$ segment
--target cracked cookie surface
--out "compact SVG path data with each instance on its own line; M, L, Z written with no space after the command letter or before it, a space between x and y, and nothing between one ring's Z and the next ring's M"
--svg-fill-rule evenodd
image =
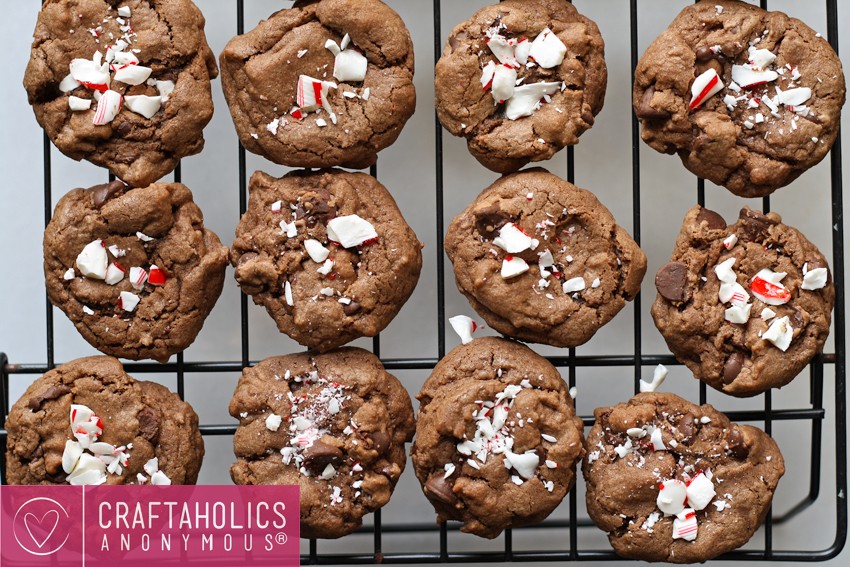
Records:
M6 463L7 481L11 484L130 484L149 483L156 472L166 475L169 484L192 484L196 482L204 454L203 440L198 428L198 418L191 406L166 388L153 382L137 381L127 374L118 360L110 357L98 356L69 361L34 381L11 409L5 428L9 431ZM120 455L123 465L113 472L107 469L94 477L100 482L71 481L75 476L64 469L68 461L66 445L83 440L71 426L75 415L86 407L98 419L100 433L89 441L97 441L100 445L88 445L93 454ZM104 444L112 445L112 451L97 451ZM155 458L156 466L152 468L151 460Z
M375 163L379 151L393 143L414 111L416 99L413 82L414 64L413 46L408 30L396 12L379 0L359 0L355 8L346 0L321 0L295 3L292 8L278 11L250 32L232 39L221 53L222 85L238 135L245 148L276 163L296 167L324 167L339 166L362 169Z
M183 351L193 342L222 291L229 252L214 233L204 227L202 214L187 187L178 183L158 183L132 190L119 181L86 189L74 189L59 200L44 237L44 267L47 290L51 302L64 311L84 338L93 346L106 354L135 360L149 358L164 362L173 354Z
M514 171L530 162L549 159L565 146L577 144L579 136L593 125L595 116L602 110L607 83L607 70L604 57L604 42L595 23L582 15L567 0L507 0L477 11L470 19L453 29L436 67L435 89L437 113L442 124L452 135L465 137L471 154L487 168L502 173ZM512 67L504 81L518 84L504 85L515 100L504 105L492 92L501 92L498 75L495 81L487 68L495 63L499 72L504 64ZM521 43L528 47L548 29L555 55L551 60L543 60L552 52L543 48L535 64L536 48L517 47ZM533 84L553 84L537 94L523 93L523 89L534 89ZM533 107L515 110L511 106L527 96ZM496 53L488 46L505 42L509 51Z
M731 423L727 416L708 405L698 406L670 393L640 393L625 403L594 410L596 420L585 441L587 453L581 468L587 485L586 498L588 513L596 525L608 534L610 543L618 555L626 558L677 563L703 562L741 546L751 538L766 516L779 480L784 473L784 460L774 440L764 432L752 426Z
M265 359L256 366L244 370L230 403L230 414L240 421L234 437L234 450L238 461L231 466L231 476L236 484L300 485L302 537L339 538L361 527L363 516L387 504L406 463L405 444L412 439L415 427L411 400L401 383L384 369L378 358L365 350L348 347L325 354L296 354Z
M421 244L406 222L389 192L374 178L368 175L337 170L323 170L316 172L292 172L278 179L258 171L251 177L248 209L237 227L232 256L236 279L244 293L251 295L256 304L264 306L281 331L304 345L324 352L363 336L374 336L384 329L398 313L415 288L422 265Z
M420 403L416 439L410 456L425 495L437 511L438 521L457 520L463 522L461 531L492 539L508 528L537 523L546 518L574 485L576 463L582 458L582 421L577 417L566 385L554 367L526 346L504 339L489 337L474 340L453 350L439 362L417 396Z
M822 348L828 335L835 292L827 261L817 248L795 229L783 224L777 213L763 214L745 207L736 223L729 225L715 212L696 206L687 212L670 262L659 269L655 280L658 294L651 311L656 325L673 354L693 372L694 376L718 390L739 397L752 396L769 389L782 387L796 377Z
M24 78L24 85L39 123L59 150L75 160L85 159L108 170L135 188L149 185L172 171L182 157L200 153L204 143L202 132L214 113L209 79L217 77L218 70L204 33L204 17L190 0L165 0L154 2L146 0L49 0L44 3L36 25L31 55ZM111 105L106 104L105 95L115 98ZM102 99L105 115L99 115ZM150 70L149 76L137 71Z
M473 307L494 329L513 338L563 347L577 346L589 340L598 329L613 318L638 293L646 268L646 258L634 240L617 224L609 211L588 191L575 186L542 169L536 168L503 177L482 192L476 200L453 220L446 234L445 251L453 263L457 286Z
M706 0L685 8L647 50L636 67L633 99L635 111L642 124L641 138L659 153L678 154L687 169L744 197L765 196L786 185L824 158L836 139L846 92L842 64L828 42L804 23L781 12L769 12L743 2L728 0ZM700 85L717 76L718 86L700 93Z

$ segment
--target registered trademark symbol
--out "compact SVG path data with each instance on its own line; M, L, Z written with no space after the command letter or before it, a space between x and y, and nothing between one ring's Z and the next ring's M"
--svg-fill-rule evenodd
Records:
M287 535L282 532L277 533L277 534L275 539L277 543L282 545L286 543L287 541Z

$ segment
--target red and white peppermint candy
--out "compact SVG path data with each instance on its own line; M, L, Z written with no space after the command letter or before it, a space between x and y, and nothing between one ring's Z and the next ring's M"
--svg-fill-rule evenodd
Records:
M501 248L510 254L514 254L522 252L531 248L533 239L513 223L510 222L503 225L499 231L499 235L493 239L493 244Z
M775 71L755 69L750 65L732 65L732 80L743 88L750 88L771 82L776 80L779 76Z
M106 90L99 99L97 108L92 121L94 125L104 125L110 123L116 117L122 106L122 95L115 91L111 90Z
M69 484L77 486L84 485L96 485L103 484L106 480L106 466L104 462L96 457L87 453L83 453L80 457L73 471L67 476L66 480Z
M317 263L323 263L328 257L331 252L317 240L313 239L308 239L304 241L305 249L312 260Z
M737 277L732 269L736 261L736 258L732 257L715 266L714 271L720 281L726 283L733 283L737 281Z
M76 466L83 452L83 448L77 441L67 440L65 446L62 457L62 464L63 470L67 473L71 473Z
M723 89L724 85L717 73L712 67L695 78L691 88L692 96L688 109L693 110L699 107L709 98L718 92Z
M513 120L526 116L530 116L540 107L541 101L545 96L554 94L560 89L560 83L554 82L540 82L516 87L513 95L506 103L505 110L505 114L508 119Z
M157 113L161 107L162 98L159 96L134 95L130 96L126 96L124 99L128 109L133 112L143 116L148 119L152 118Z
M130 267L129 278L131 284L134 289L141 290L148 278L148 274L147 271L140 267Z
M72 91L81 85L81 83L74 79L72 75L69 74L60 81L59 88L61 92L66 93Z
M513 256L506 256L503 260L501 270L501 276L506 279L509 279L521 275L529 270L528 264L521 258Z
M514 55L517 61L521 65L525 65L528 63L531 46L531 42L526 38L521 38L517 43L514 49Z
M648 383L642 380L640 382L640 392L654 392L664 381L668 373L668 368L660 364L655 368L652 381Z
M757 298L766 304L775 306L786 304L791 298L791 294L789 290L783 286L780 282L787 275L783 271L778 273L768 269L763 269L750 281L750 289Z
M701 471L688 483L686 493L689 506L696 510L703 510L709 504L716 494L713 482Z
M515 68L520 67L514 54L514 49L515 41L506 39L503 35L495 34L487 40L487 46L500 63Z
M69 96L68 101L69 109L73 111L81 111L90 110L92 103L92 99L84 99L79 97L73 96Z
M533 449L521 454L514 453L510 450L506 450L504 454L506 467L509 464L523 479L530 479L534 477L540 461L539 456Z
M368 60L364 55L354 49L346 49L335 55L335 61L333 75L336 79L342 82L361 82L365 80L368 66Z
M541 67L547 69L557 67L562 63L567 51L566 47L560 39L549 28L545 28L535 39L530 46L529 58L534 60Z
M123 49L126 48L126 44L115 46L122 49L113 49L111 48L107 50L106 61L112 63L111 68L113 72L130 65L139 65L139 60L133 52L124 52Z
M824 288L828 280L828 272L827 268L820 267L822 268L815 268L804 272L803 282L801 286L803 290L816 290Z
M650 442L654 451L666 451L667 449L663 441L662 434L662 430L659 428L654 428L650 436Z
M472 341L472 334L477 330L478 326L476 322L468 316L462 315L458 315L449 318L449 322L454 330L462 340L462 344L466 344Z
M113 262L108 266L107 271L105 277L105 282L110 285L114 285L118 283L123 280L125 273L124 268L120 266L120 264Z
M163 472L161 470L157 470L151 477L151 484L156 486L157 485L171 485L172 483L171 479Z
M718 294L718 298L721 303L731 303L734 305L741 305L746 304L749 300L749 295L746 291L745 288L736 282L732 283L727 283L723 282L720 286Z
M692 541L696 539L698 532L698 525L695 510L688 508L679 513L673 521L673 539L683 539L687 541Z
M751 45L748 49L749 62L753 69L764 70L775 61L776 55L768 49L757 49Z
M777 94L773 101L776 103L794 107L801 106L811 98L812 94L812 90L807 87L801 87L782 91L777 88Z
M496 102L501 103L510 98L514 95L517 74L517 70L504 64L496 67L492 80L491 93Z
M74 80L88 88L102 92L104 92L109 88L110 82L109 67L108 63L102 63L103 55L97 50L92 60L84 59L80 58L72 60L70 64L70 75Z
M680 480L674 479L669 480L664 480L659 486L659 493L656 502L658 508L667 515L677 515L685 509L686 495L686 484Z
M119 293L118 306L119 308L126 312L133 312L136 308L140 300L139 296L133 293L125 291Z
M335 217L328 222L327 227L328 238L333 241L337 242L345 248L352 248L377 239L378 235L373 225L369 222L355 214Z
M298 105L303 112L311 112L321 107L323 107L331 114L330 107L326 100L329 89L338 87L334 83L315 79L306 75L301 75L298 80L296 100Z
M584 278L580 277L574 277L564 282L562 286L563 292L566 294L572 293L584 290L586 288L586 284Z
M78 424L89 422L94 415L94 411L85 405L73 404L70 406L69 418L72 429L75 429Z
M485 91L491 88L497 66L496 62L490 61L484 66L482 71L482 75L480 80L482 87Z
M149 271L148 276L148 283L155 285L160 286L165 284L167 279L165 272L160 268L154 264L152 264Z
M793 338L793 329L788 316L784 316L773 321L767 331L763 333L762 338L770 342L779 349L784 352L789 348Z
M737 244L738 238L735 234L731 234L723 240L723 244L725 249L730 250Z
M749 320L752 304L750 303L737 303L726 309L724 315L725 320L731 323L738 324L746 324Z
M76 266L84 277L103 280L106 276L108 264L108 257L102 240L98 239L86 245L76 259Z
M152 72L151 68L132 63L120 67L115 70L113 77L115 81L121 82L130 85L139 85L145 82L150 76Z

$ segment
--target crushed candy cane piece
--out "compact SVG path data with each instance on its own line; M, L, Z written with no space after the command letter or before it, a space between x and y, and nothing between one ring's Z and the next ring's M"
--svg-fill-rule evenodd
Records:
M172 484L171 480L165 473L160 470L156 470L151 477L151 484L155 486L162 485L170 485Z
M688 508L683 510L673 521L673 539L683 539L687 541L692 541L696 539L698 531L698 525L695 513L692 509Z
M774 81L780 76L775 71L769 70L760 70L754 69L749 65L732 65L732 80L743 88L749 88Z
M104 125L110 123L117 115L120 110L122 103L122 95L115 91L111 90L106 90L99 99L96 111L92 121L94 125Z
M75 79L70 73L67 76L60 81L59 88L61 92L66 93L72 91L77 88L82 84Z
M828 270L823 267L819 268L816 268L809 270L804 274L802 286L801 286L803 290L816 290L824 288L828 280Z
M108 264L108 257L102 240L98 239L93 241L86 245L77 257L75 264L83 276L95 279L103 280L106 276Z
M109 285L114 285L118 283L123 280L125 274L125 270L117 263L113 262L108 266L105 277L105 282Z
M335 217L327 223L327 230L328 238L333 241L338 243L345 248L352 248L377 239L378 235L373 225L369 222L355 214Z
M503 259L501 270L501 276L506 279L518 276L528 271L530 266L521 258L512 256L508 256Z
M777 313L768 307L765 307L762 311L760 315L760 317L764 322L768 321L773 318L776 314Z
M168 80L155 80L155 86L161 98L161 103L165 104L168 100L175 88L175 82Z
M126 96L124 99L128 109L135 113L143 116L148 119L152 118L157 113L161 107L161 96L134 95L136 96Z
M294 306L293 296L290 282L286 281L284 285L284 292L286 304L290 306Z
M640 392L654 392L664 381L668 373L668 369L660 364L655 367L652 381L648 383L642 380L640 382Z
M574 277L564 282L562 288L564 293L567 294L584 290L586 286L584 278L580 277Z
M728 236L722 241L725 249L730 250L738 243L738 237L734 234L732 234Z
M507 222L499 231L499 235L493 239L493 244L501 248L510 254L514 254L522 252L531 248L532 240L527 234L511 222Z
M331 252L317 240L313 239L308 239L304 241L305 249L312 260L317 263L323 263L328 257Z
M73 280L75 277L75 273L74 268L69 268L63 275L63 279L66 280Z
M133 293L125 291L120 292L118 304L120 308L126 312L133 312L137 306L140 301L139 296Z
M487 40L487 46L501 64L510 66L515 68L519 66L518 62L516 60L514 52L513 42L498 34L495 34Z
M721 303L727 303L731 302L734 305L742 305L748 302L749 296L744 287L736 282L732 283L724 283L719 287L718 298Z
M709 504L716 494L714 486L712 482L704 473L700 472L688 483L686 492L689 506L696 510L702 510Z
M563 42L547 27L535 38L530 47L528 58L532 59L541 67L545 69L553 68L558 66L562 63L567 51L567 49Z
M731 306L725 310L724 319L729 322L736 324L744 324L748 322L752 305L750 302L742 305L740 304Z
M92 103L92 99L85 99L74 96L69 96L68 102L70 110L75 111L81 111L90 110Z
M141 241L146 242L150 242L154 240L155 239L141 232L136 232L136 237Z
M147 271L140 267L131 267L129 274L130 283L134 289L141 290L148 279L148 275Z
M514 453L509 450L505 450L505 462L518 472L521 477L525 479L531 479L535 474L540 461L539 455L535 451L531 450L521 454Z
M472 341L472 334L476 331L478 326L473 319L464 315L459 315L449 318L449 322L454 330L462 340L462 344L466 344Z
M686 491L686 484L680 480L674 479L669 479L662 482L659 487L659 493L656 502L657 507L666 515L677 515L685 509Z
M108 63L101 63L103 56L98 50L92 60L78 58L72 60L69 67L71 77L80 84L97 91L103 92L108 89L110 82L109 67Z
M495 62L491 60L486 64L482 70L482 75L480 79L480 82L484 90L487 90L491 88L497 66Z
M342 82L361 82L365 80L368 66L368 60L363 54L353 49L345 49L336 55L335 59L333 75L336 79Z
M763 333L762 338L770 342L784 352L788 349L793 338L793 329L788 316L784 316L773 321L767 331Z
M78 441L67 440L65 446L62 457L62 468L67 473L71 473L74 469L83 453L83 449Z
M282 417L276 414L272 413L266 418L265 423L266 428L271 431L276 432L279 428L282 422Z
M491 93L495 101L500 103L511 98L515 90L515 84L517 77L517 72L514 68L504 65L496 66L491 82Z
M113 78L116 81L131 85L139 85L145 82L150 76L152 72L151 68L135 64L129 64L116 69Z
M799 88L794 88L779 92L775 98L775 102L788 106L794 106L794 107L802 105L811 98L812 92L810 88L806 87L801 87Z
M778 273L768 269L763 269L750 281L750 289L757 298L768 305L776 306L786 304L791 298L791 292L781 284L781 280L785 277L786 273L782 272Z
M513 120L523 117L532 115L540 106L541 99L545 96L555 94L559 89L561 83L553 82L541 82L530 84L522 85L515 88L513 96L506 102L505 109L505 115L508 119Z
M148 283L155 285L164 285L167 279L164 271L160 268L154 264L152 264L148 273Z
M735 265L736 258L732 257L715 266L714 270L719 280L726 283L733 283L737 281L737 277L731 267Z
M691 87L692 96L688 109L693 110L701 106L705 101L724 88L724 85L717 73L713 68L709 69L696 77Z
M328 275L331 271L335 262L331 258L324 261L321 267L317 269L317 272L323 275Z
M753 68L764 70L775 61L776 55L768 49L757 49L753 47L749 47L748 53L749 61Z
M664 444L662 436L662 432L660 428L654 428L650 436L650 442L654 451L665 451L668 449Z
M326 104L327 94L330 88L337 88L336 83L325 81L321 81L305 75L300 75L298 79L296 101L302 112L311 112L323 106L331 114L330 106Z

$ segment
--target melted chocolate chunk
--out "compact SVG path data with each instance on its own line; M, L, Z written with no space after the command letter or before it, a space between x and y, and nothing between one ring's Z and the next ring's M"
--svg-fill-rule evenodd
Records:
M237 261L237 266L241 266L246 263L251 261L256 258L258 254L254 252L248 252L241 255Z
M359 302L352 300L350 303L343 306L343 310L345 315L352 316L359 312L361 308L361 304Z
M696 219L697 224L702 224L702 222L706 222L709 229L716 230L721 230L726 228L727 224L721 215L711 210L705 208L701 208Z
M683 436L682 442L686 445L692 444L695 439L695 416L690 412L683 415L676 426L679 431Z
M390 445L391 440L389 436L386 432L382 431L377 431L368 434L368 437L372 440L373 449L379 453L383 453Z
M38 411L43 403L43 402L57 398L71 392L69 387L62 384L58 384L50 387L40 395L30 398L28 405L34 411Z
M427 492L439 501L448 505L453 505L457 502L457 498L453 491L453 486L448 479L443 478L445 473L439 472L430 477L425 484L425 488Z
M476 226L479 233L486 238L493 238L498 232L500 228L509 222L510 218L508 214L501 210L498 204L494 204L480 210L475 213L476 221Z
M725 362L723 373L723 384L730 384L740 374L745 359L743 354L739 352L735 352L729 356Z
M342 451L336 447L316 440L311 446L306 448L303 453L304 461L304 466L317 474L321 473L329 464L336 466L342 462L343 456Z
M138 413L139 429L140 435L145 439L154 444L158 441L160 429L159 424L160 420L157 411L149 407L145 407Z
M776 224L775 222L760 212L745 207L741 211L739 217L744 232L750 240L757 241L761 241L768 237L770 227Z
M737 427L733 427L728 432L726 436L727 448L733 456L739 459L746 459L749 453L749 448L745 445L742 433Z
M97 185L89 189L91 195L92 203L94 207L99 209L108 201L113 197L122 192L126 189L126 185L122 181L116 180L109 183Z
M648 119L665 119L670 117L671 115L668 111L661 109L657 109L650 105L655 92L655 88L653 84L643 94L637 108L636 113L639 118Z
M680 262L669 262L661 267L656 274L655 281L655 285L659 294L666 299L673 302L680 302L685 301L689 298L688 289L688 267L684 264Z

